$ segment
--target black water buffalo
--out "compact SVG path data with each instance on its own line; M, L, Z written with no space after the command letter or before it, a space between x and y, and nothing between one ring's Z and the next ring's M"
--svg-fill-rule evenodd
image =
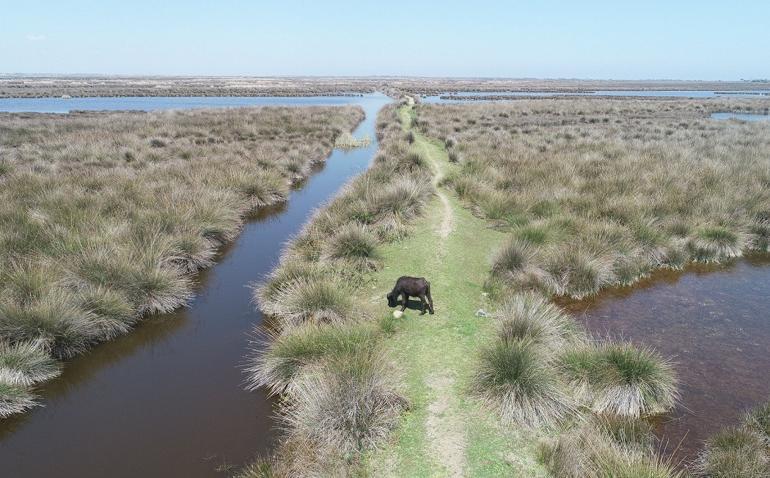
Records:
M424 278L411 277L407 276L402 276L397 281L392 291L387 294L388 303L390 307L394 307L398 305L400 295L402 299L401 313L405 310L410 296L419 298L421 302L421 310L423 315L425 313L426 303L429 310L430 314L434 314L433 303L430 290L430 283Z

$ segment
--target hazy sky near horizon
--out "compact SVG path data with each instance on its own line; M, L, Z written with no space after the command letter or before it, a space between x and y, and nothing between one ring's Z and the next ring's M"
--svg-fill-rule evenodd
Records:
M195 75L385 75L648 79L745 79L770 77L770 0L724 2L710 1L537 1L523 2L478 0L471 2L445 1L257 1L137 0L115 1L18 1L0 0L0 73L61 73Z

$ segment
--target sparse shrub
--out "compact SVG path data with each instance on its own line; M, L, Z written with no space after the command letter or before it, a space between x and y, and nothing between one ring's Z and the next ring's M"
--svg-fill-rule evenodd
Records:
M453 149L448 152L448 161L451 163L459 163L460 161L460 154L454 149Z
M163 140L156 138L154 138L150 140L150 146L154 148L163 148L166 146L166 142Z

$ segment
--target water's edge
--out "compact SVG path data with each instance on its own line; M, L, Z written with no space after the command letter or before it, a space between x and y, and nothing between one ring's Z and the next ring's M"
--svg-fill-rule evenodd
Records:
M196 296L188 308L144 320L134 331L113 341L99 345L90 352L67 363L63 375L39 389L45 406L0 422L0 461L4 476L25 477L66 476L91 477L116 476L221 476L216 471L242 465L271 448L274 439L272 402L261 392L244 392L241 368L251 329L263 319L251 301L249 283L260 280L274 268L284 243L298 232L316 208L333 197L343 184L367 168L377 149L375 130L377 111L391 100L383 95L367 95L363 97L346 97L347 102L330 104L360 104L367 116L353 134L373 138L370 146L349 151L335 150L297 190L292 192L288 202L262 209L247 221L236 241L221 250L216 265L198 275ZM327 96L309 104L329 104Z

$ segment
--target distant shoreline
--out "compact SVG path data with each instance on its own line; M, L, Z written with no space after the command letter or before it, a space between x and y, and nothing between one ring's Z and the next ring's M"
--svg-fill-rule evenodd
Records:
M724 94L757 90L770 90L770 80L735 81L641 80L514 79L482 78L356 77L185 77L41 76L0 75L0 98L159 97L253 97L276 96L296 97L309 96L355 96L381 90L392 97L402 93L425 96L450 95L457 91L497 94L505 92L518 93L524 92L583 93L599 90L717 91Z

